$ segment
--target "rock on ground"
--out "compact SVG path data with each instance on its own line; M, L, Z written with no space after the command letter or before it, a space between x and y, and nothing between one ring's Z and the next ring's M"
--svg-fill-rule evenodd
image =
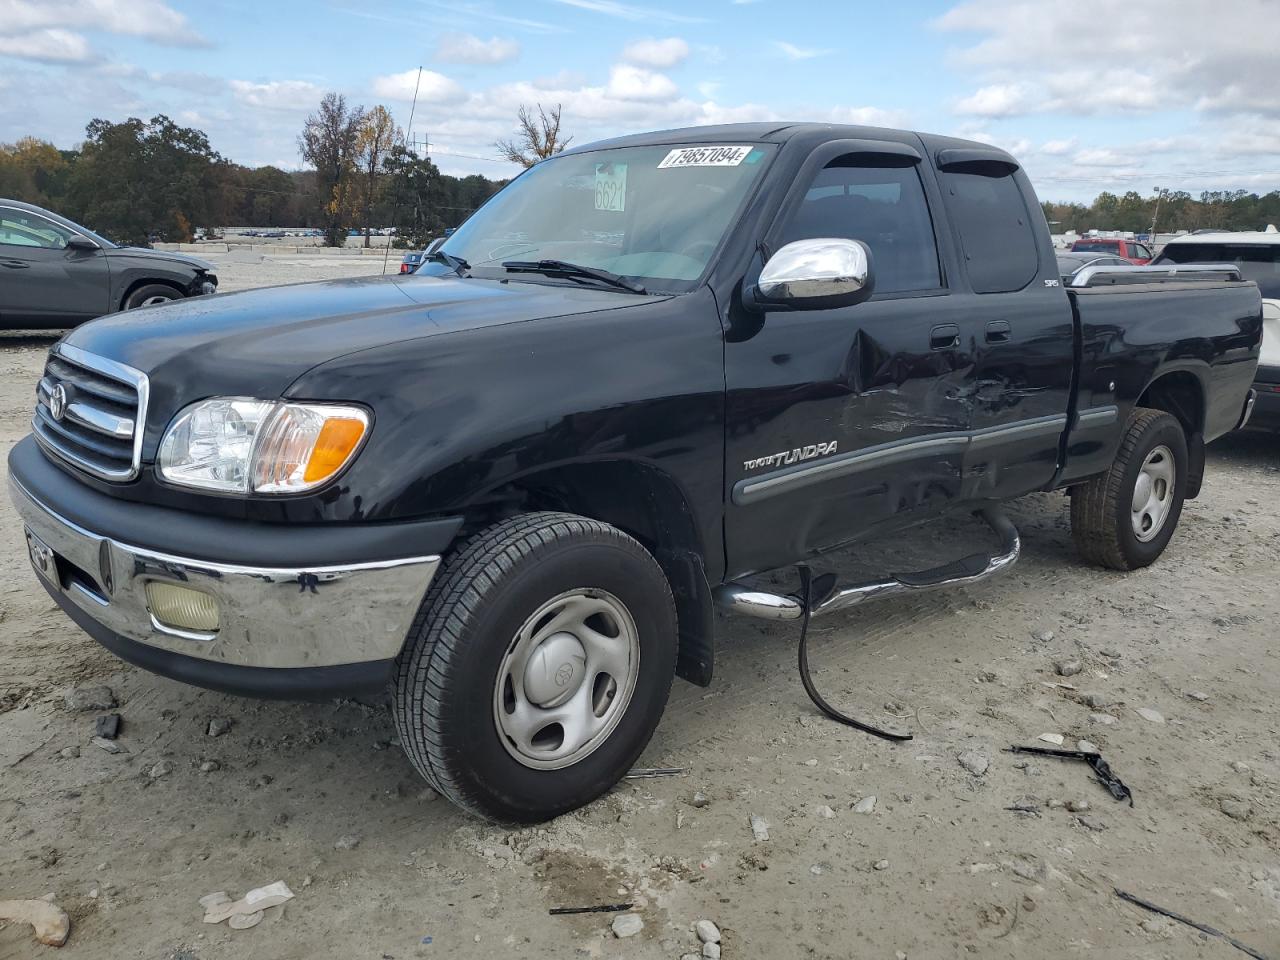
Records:
M626 938L639 934L645 925L640 915L631 913L617 915L612 921L611 928L615 936L619 938Z
M1243 822L1251 818L1253 811L1251 804L1246 801L1235 798L1220 798L1219 805L1221 812L1232 819Z
M960 765L974 776L983 776L988 770L990 763L990 758L981 752L970 750L961 753L957 758Z
M695 927L695 932L699 939L703 943L719 943L721 940L721 933L717 925L709 919L701 919L696 922Z
M64 705L67 710L76 712L109 710L117 705L116 697L110 687L103 685L73 687L64 692Z

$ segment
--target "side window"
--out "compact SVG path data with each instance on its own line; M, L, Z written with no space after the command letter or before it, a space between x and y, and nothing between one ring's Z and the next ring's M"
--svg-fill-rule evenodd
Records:
M968 274L975 291L979 293L1011 292L1022 289L1034 279L1039 268L1038 239L1021 190L1008 167L997 163L973 163L940 172L947 209L959 236Z
M1146 247L1141 244L1134 244L1134 256L1139 259L1150 259L1152 255L1151 251Z
M798 207L791 214L784 227L781 242L828 237L862 240L872 252L877 294L935 289L942 285L932 222L915 163L889 167L884 156L854 154L837 159L818 172Z
M51 249L64 249L70 233L43 218L12 208L0 208L0 244Z

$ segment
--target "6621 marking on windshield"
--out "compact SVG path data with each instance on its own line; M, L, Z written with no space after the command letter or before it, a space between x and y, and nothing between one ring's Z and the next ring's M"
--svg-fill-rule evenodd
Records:
M740 165L753 148L747 146L701 146L672 149L659 164L658 169L694 166L722 166L731 167Z

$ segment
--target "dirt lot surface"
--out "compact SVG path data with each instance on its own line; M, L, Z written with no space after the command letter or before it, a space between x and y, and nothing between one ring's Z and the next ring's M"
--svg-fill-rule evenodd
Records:
M1085 567L1071 549L1065 497L1038 494L1012 505L1025 557L1010 574L977 588L875 605L816 625L810 648L817 684L832 701L916 733L911 743L887 744L829 722L811 707L794 675L795 625L721 620L716 683L706 691L680 681L643 765L685 768L679 777L627 781L598 803L539 828L504 830L468 819L424 787L403 755L383 710L350 702L312 705L255 702L197 690L124 666L69 624L36 583L8 499L0 511L0 899L52 896L73 920L63 958L182 960L230 958L682 957L700 950L692 924L710 918L722 930L724 958L884 958L985 957L1230 958L1244 953L1117 899L1116 886L1229 933L1268 957L1280 957L1280 592L1280 438L1243 435L1213 445L1203 497L1189 504L1168 554L1154 567L1126 576ZM32 391L48 340L0 343L0 451L26 434ZM1047 733L1096 743L1137 799L1133 808L1112 798L1081 764L1001 752ZM297 896L250 930L203 924L198 898L220 890L234 896L282 879ZM75 686L109 685L124 721L116 755L90 742L99 710L69 710L63 694ZM549 916L549 907L631 902L644 927L626 940L613 935L610 914ZM0 958L51 956L25 926L0 924ZM933 556L970 552L971 528L957 523L912 549ZM904 548L888 562L863 554L856 565L912 564ZM752 815L767 821L768 840L753 837ZM229 721L227 732L210 736L210 720Z
M233 247L229 253L201 253L195 254L213 263L219 279L219 292L227 293L254 287L301 282L332 278L376 275L384 272L384 261L382 257L357 257L335 254L267 254L239 251ZM397 274L403 251L391 250L386 258L385 271L389 274Z

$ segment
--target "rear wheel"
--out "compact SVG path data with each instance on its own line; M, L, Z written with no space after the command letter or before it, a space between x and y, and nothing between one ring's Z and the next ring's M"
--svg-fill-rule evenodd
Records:
M182 298L182 294L174 288L163 284L146 284L133 291L126 297L123 309L127 310L139 307L158 304Z
M650 739L664 708L674 673L677 634L674 601L660 566L637 541L607 524L568 514L538 513L520 516L488 528L469 541L433 584L409 635L396 670L393 707L400 736L411 762L433 786L468 811L501 822L539 822L588 803L612 787L631 767Z
M1071 512L1072 534L1078 550L1085 559L1113 569L1132 570L1149 565L1161 555L1174 532L1182 511L1187 479L1188 456L1186 439L1181 423L1171 415L1159 410L1139 408L1130 417L1115 460L1108 471L1073 489Z

